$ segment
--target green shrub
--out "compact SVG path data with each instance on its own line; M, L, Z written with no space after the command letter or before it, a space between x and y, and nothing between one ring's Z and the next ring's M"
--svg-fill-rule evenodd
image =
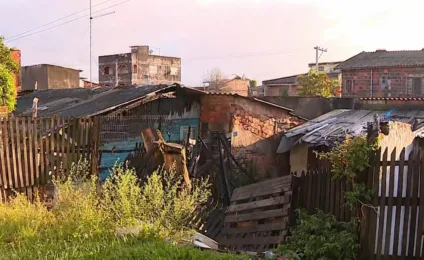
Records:
M18 195L6 203L0 205L0 259L203 259L241 259L239 257L211 252L205 252L186 246L178 246L161 239L165 237L174 241L191 234L190 221L195 211L202 207L209 193L206 182L194 182L191 190L182 184L181 178L173 173L158 171L153 173L145 184L140 186L134 172L119 165L114 166L112 178L99 190L98 178L92 178L82 182L80 178L74 178L75 173L86 173L84 160L80 160L72 169L67 178L55 181L57 197L55 205L50 211L38 200L31 204L23 195ZM121 227L131 227L137 223L142 223L139 233L118 234L117 229Z
M297 225L291 232L290 236L287 237L285 242L277 248L278 255L286 256L292 259L297 259L293 257L295 255L301 259L307 260L326 259L340 259L347 260L356 259L358 244L358 239L355 227L355 223L349 222L337 222L334 216L319 211L317 214L309 215L303 210L298 211L299 217Z

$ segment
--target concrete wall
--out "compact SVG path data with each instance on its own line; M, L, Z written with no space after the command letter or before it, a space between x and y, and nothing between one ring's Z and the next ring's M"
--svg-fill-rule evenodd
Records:
M218 131L226 133L232 133L231 146L232 144L232 152L238 161L246 168L253 167L256 172L254 172L257 180L265 178L279 176L276 151L280 138L277 134L282 133L295 126L302 124L304 121L296 117L289 114L286 110L278 108L256 101L241 97L226 95L206 95L201 98L201 115L200 119L202 126L201 132L206 139L208 131L204 131L205 126L210 131Z
M21 68L22 82L22 90L34 90L37 82L37 89L41 90L52 89L58 89L79 88L79 71L74 69L66 68L58 66L42 64L43 65L26 66Z
M127 53L123 54L120 54L104 56L99 56L99 83L103 86L110 86L112 87L116 85L116 75L117 63L119 68L118 72L119 78L118 85L121 84L127 86L132 85L132 66L131 53Z
M137 46L131 48L131 53L118 54L99 57L99 84L104 85L115 86L116 82L116 68L118 63L118 71L119 81L118 85L123 85L127 86L134 85L151 85L164 84L181 83L181 60L180 58L151 55L148 46ZM109 68L109 74L104 73L106 68Z
M261 97L260 99L292 109L293 109L295 114L308 119L312 119L322 115L331 111L335 109L350 109L354 108L355 100L352 98L333 98L311 97Z
M35 89L35 86L37 82L37 89L39 89L43 90L48 89L48 85L47 66L40 65L36 65L34 66L27 66L21 67L22 82L22 86L21 89L24 90L31 90Z
M48 65L47 67L48 83L48 89L62 89L79 88L79 71L77 70L61 67Z
M424 80L421 80L421 88L419 93L414 93L412 78L424 78L424 68L378 68L380 69L354 70L345 70L342 74L342 96L369 97L372 95L374 97L390 97L413 96L424 96ZM383 75L387 76L387 81L390 81L390 87L383 87L382 80ZM348 94L347 84L347 80L352 81L352 92ZM372 88L372 94L370 93Z
M298 96L297 85L289 84L286 85L265 85L264 90L264 96L267 97L282 97L286 95L287 93L287 96Z
M336 66L340 64L341 63L320 63L319 62L318 67L323 67L323 70L319 70L328 73L337 72L334 69ZM308 68L310 69L314 69L316 68L316 64L308 64Z

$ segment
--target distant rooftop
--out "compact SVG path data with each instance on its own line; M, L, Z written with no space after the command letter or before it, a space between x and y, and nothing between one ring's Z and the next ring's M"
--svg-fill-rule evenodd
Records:
M35 65L30 65L22 66L23 68L28 67L44 66L56 67L66 69L75 70L80 72L84 71L83 70L67 67L51 64L33 64Z
M389 51L383 49L379 49L374 52L362 52L354 56L338 65L335 69L345 70L350 69L360 69L377 68L400 67L424 67L424 50L411 50Z

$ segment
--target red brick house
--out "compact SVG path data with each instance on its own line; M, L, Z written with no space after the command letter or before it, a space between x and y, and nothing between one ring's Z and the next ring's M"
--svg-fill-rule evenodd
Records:
M424 49L415 51L394 51L378 50L374 52L362 52L354 56L337 66L336 69L342 70L342 96L355 97L403 97L407 96L411 97L424 96Z

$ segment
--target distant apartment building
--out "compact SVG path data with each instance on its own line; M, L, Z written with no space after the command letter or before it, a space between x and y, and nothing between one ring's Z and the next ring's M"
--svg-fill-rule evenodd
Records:
M10 50L12 58L17 64L20 69L21 63L21 51L17 49L12 49ZM20 72L16 73L15 73L14 77L14 81L17 91L20 91L21 89L21 85Z
M99 84L102 86L120 86L143 85L169 84L181 82L181 58L156 55L153 55L148 46L132 46L130 53L99 56Z
M80 82L80 74L81 70L70 68L47 64L38 64L40 65L25 66L21 67L22 86L21 90L31 90L62 89L79 88Z

